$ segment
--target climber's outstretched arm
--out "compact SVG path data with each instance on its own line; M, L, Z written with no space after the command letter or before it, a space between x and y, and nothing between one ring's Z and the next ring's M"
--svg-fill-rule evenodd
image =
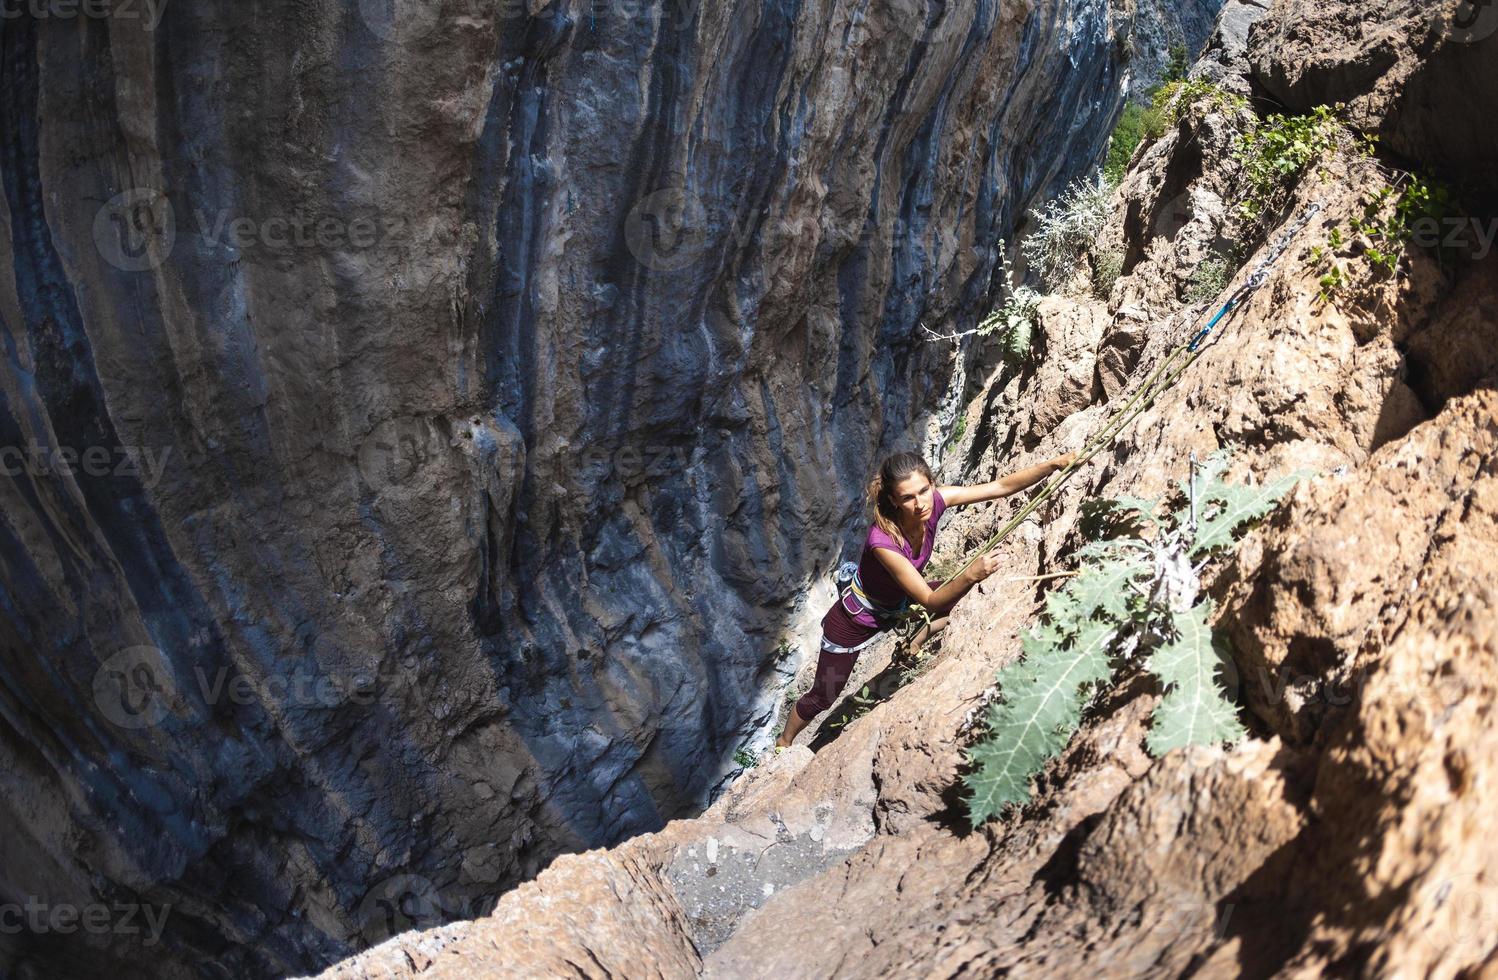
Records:
M1075 457L1075 453L1068 453L987 483L970 486L943 486L938 489L947 506L956 506L987 501L1017 493L1030 487L1069 465Z
M984 555L974 561L961 573L940 588L934 590L904 555L890 549L877 547L874 552L879 561L889 570L892 576L913 601L933 611L945 610L957 601L973 585L982 581L994 572L998 566L998 559L991 555Z

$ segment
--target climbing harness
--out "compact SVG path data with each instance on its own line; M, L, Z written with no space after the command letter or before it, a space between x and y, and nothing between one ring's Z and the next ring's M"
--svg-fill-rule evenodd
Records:
M857 566L855 566L850 581L840 597L845 603L844 608L851 615L856 615L859 610L869 613L881 629L888 628L897 624L911 604L909 597L903 599L898 605L890 606L879 603L869 596L863 584ZM850 598L857 609L849 608L847 602Z
M969 553L964 563L936 587L945 586L962 574L981 556L999 544L1047 500L1052 497L1074 472L1110 443L1166 390L1174 384L1185 370L1202 354L1201 345L1224 318L1267 280L1270 269L1280 260L1294 238L1324 208L1321 202L1313 204L1282 234L1243 285L1234 292L1210 320L1188 341L1175 347L1138 390L1101 428L1084 446L1073 461L1014 515L991 537ZM926 608L917 605L913 607L917 615L911 629L902 640L907 642L930 618ZM1177 361L1183 354L1188 356L1177 365Z
M876 633L868 639L852 647L846 647L834 644L823 635L821 642L821 650L841 654L847 654L859 652L880 638L882 634Z

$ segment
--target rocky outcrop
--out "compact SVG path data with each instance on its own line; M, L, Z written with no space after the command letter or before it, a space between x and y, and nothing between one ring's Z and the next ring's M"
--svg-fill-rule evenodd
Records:
M1269 0L1229 0L1223 6L1212 34L1208 39L1200 57L1192 67L1190 77L1206 81L1236 95L1247 97L1253 93L1252 71L1247 59L1247 47L1250 28L1266 13L1270 5Z
M120 931L0 935L8 973L47 966L87 973L252 976L318 969L409 924L475 917L562 851L611 843L699 809L734 768L732 749L771 720L792 661L776 652L807 584L834 564L872 458L939 405L955 368L950 350L918 342L918 323L967 323L990 303L999 244L1025 208L1096 161L1117 108L1132 9L1098 0L949 4L516 4L411 1L210 3L55 5L0 24L0 341L0 463L0 812L7 822L0 900L168 910L159 944Z
M1498 282L1492 257L1452 264L1412 247L1396 273L1324 298L1317 257L1362 209L1379 164L1353 153L1327 155L1264 226L1241 216L1232 105L1204 100L1137 158L1096 247L1132 257L1108 299L1048 299L1038 366L995 369L972 404L944 477L977 481L1077 445L1284 241L1283 255L1222 322L1189 370L1109 449L999 547L1004 568L961 602L933 660L912 677L889 663L889 645L871 647L852 686L868 686L873 704L851 692L831 716L846 723L752 769L706 814L620 846L560 860L534 883L554 890L608 867L628 867L618 886L668 892L649 928L683 928L701 963L663 958L649 967L664 976L1135 976L1487 975L1498 961L1498 858L1488 827L1498 770L1494 729L1498 644L1491 570L1498 536ZM1063 755L1041 773L1030 805L968 833L956 794L972 717L1046 593L1030 576L1059 571L1083 536L1082 502L1100 496L1167 494L1197 455L1231 445L1237 477L1313 472L1228 560L1209 566L1205 582L1235 656L1237 694L1250 735L1232 748L1187 747L1153 759L1144 742L1158 690L1147 676L1128 673L1093 706ZM483 942L461 938L412 967L405 951L433 937L412 932L366 955L394 976L457 975ZM557 920L545 953L595 977L593 940L560 927L568 912L515 891L499 903L506 918L528 913ZM950 560L986 537L1009 511L1005 505L957 511L943 529L938 560ZM1185 302L1204 256L1237 244L1243 265L1213 301ZM740 853L770 854L803 854L746 872ZM698 899L723 877L731 896L709 907ZM794 851L818 825L823 847ZM500 975L524 972L514 959L498 961ZM478 935L504 926L482 919L469 927Z
M1498 141L1490 122L1498 108L1498 92L1492 84L1491 67L1498 55L1498 5L1478 0L1402 0L1374 7L1331 0L1295 0L1275 3L1272 14L1255 26L1250 42L1250 56L1259 82L1269 94L1301 113L1316 105L1346 103L1349 119L1360 128L1380 135L1392 151L1465 183L1492 201L1492 174L1498 167Z

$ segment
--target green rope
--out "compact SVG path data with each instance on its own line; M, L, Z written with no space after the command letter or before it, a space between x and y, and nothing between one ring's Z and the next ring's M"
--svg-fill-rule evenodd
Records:
M1073 462L1059 471L1043 489L1033 497L990 538L968 553L967 561L938 585L937 590L955 580L982 556L1000 543L1044 503L1055 495L1072 474L1108 445L1157 400L1202 353L1199 334L1192 340L1175 347L1123 407L1112 415L1079 452ZM932 622L928 608L917 604L910 608L915 615L912 627L901 639L900 646L907 646L918 630ZM1244 293L1240 292L1229 299L1213 320L1214 325L1236 306ZM1182 353L1188 356L1176 366Z
M1157 398L1179 378L1180 374L1200 356L1200 351L1193 352L1161 381L1161 377L1170 368L1181 354L1188 352L1188 344L1176 347L1145 383L1123 407L1108 420L1071 463L1058 472L1046 486L1028 502L988 540L972 551L966 563L941 582L940 587L950 583L975 563L979 557L1000 543L1040 506L1054 495L1073 473L1109 444L1136 418L1151 406Z

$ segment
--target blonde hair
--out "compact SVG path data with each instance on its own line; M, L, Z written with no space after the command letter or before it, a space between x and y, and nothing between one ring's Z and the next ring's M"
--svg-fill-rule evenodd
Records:
M931 483L935 482L931 469L920 454L906 451L893 454L885 458L867 488L867 499L873 509L875 524L900 545L909 545L897 523L898 508L893 498L895 487L903 480L914 474L924 475Z

